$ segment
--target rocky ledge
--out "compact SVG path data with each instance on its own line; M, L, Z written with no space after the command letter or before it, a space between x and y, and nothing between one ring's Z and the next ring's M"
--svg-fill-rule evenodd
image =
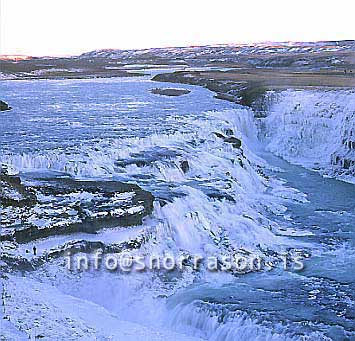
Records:
M58 178L26 179L24 183L19 175L8 175L6 170L2 169L0 177L1 236L0 241L15 241L19 243L25 243L37 239L55 235L81 232L94 233L103 228L140 225L143 218L151 213L153 209L153 195L134 184L130 184L114 181L81 181L66 177Z
M225 100L239 104L252 107L255 102L265 93L266 89L258 84L252 82L236 81L210 78L206 78L206 75L198 71L176 71L178 72L159 74L152 78L153 81L176 83L182 84L197 85L204 87L211 91L215 92L215 97L219 99Z

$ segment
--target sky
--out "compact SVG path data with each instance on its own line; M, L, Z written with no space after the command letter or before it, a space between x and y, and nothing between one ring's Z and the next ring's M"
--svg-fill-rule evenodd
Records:
M354 23L355 9L354 0L323 1L313 0L201 0L81 0L0 0L0 54L16 54L38 56L56 56L75 55L88 51L105 48L127 49L138 48L198 45L271 41L309 41L355 39L355 27Z

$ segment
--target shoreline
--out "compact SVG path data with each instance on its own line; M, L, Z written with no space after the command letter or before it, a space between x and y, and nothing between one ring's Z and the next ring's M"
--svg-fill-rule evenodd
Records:
M215 98L225 100L253 108L258 109L255 103L268 91L272 90L277 91L281 91L290 89L295 90L305 90L309 89L320 90L355 89L355 77L350 75L346 77L339 75L320 73L289 73L290 78L281 77L277 70L269 71L270 78L266 78L265 75L260 76L260 71L256 69L242 72L228 71L178 71L171 73L165 73L156 75L151 79L154 81L193 85L201 86L215 93ZM340 84L345 78L346 82ZM310 81L310 76L315 77Z

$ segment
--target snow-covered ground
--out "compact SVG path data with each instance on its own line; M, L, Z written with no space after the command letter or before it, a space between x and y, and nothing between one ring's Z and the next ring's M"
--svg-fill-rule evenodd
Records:
M198 340L198 338L190 337L166 330L150 328L120 319L115 314L111 313L101 306L89 301L64 294L55 287L27 277L9 276L5 286L5 314L10 317L10 321L5 321L0 336L7 340L33 339L60 340L76 340L80 339L93 340L111 340L134 341L142 339L155 341L162 340Z

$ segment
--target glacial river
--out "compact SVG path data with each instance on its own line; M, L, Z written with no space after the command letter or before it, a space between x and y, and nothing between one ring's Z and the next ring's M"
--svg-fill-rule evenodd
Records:
M0 162L9 164L21 173L55 171L83 179L108 179L135 183L154 194L157 200L153 216L144 223L156 233L154 242L146 246L146 250L159 248L209 254L217 250L234 250L241 247L250 250L280 250L278 243L283 244L282 249L304 249L310 254L302 271L285 271L278 266L273 270L234 276L229 274L188 276L157 280L143 274L142 286L128 279L121 285L106 283L112 296L108 298L96 293L94 283L104 284L100 279L84 279L82 292L58 282L58 288L69 294L98 303L122 318L147 325L152 324L206 340L327 340L355 340L355 185L321 177L316 173L288 163L263 151L262 143L257 140L257 130L250 111L235 104L215 99L212 93L200 87L171 85L191 90L190 94L178 97L169 97L151 94L150 89L169 85L152 82L146 77L135 78L47 81L1 81L1 97L15 109L1 113L0 136ZM216 136L214 132L226 133L231 130L242 142L243 154ZM305 194L308 201L272 195L274 188L285 191L285 197L289 188L297 189L297 198ZM298 233L280 233L265 227L273 225ZM264 172L271 180L262 179L256 170L267 163ZM182 171L180 164L188 160L188 170ZM122 290L128 290L132 296L126 298Z
M328 337L332 340L355 340L355 275L354 271L355 251L354 223L355 219L355 196L354 185L322 177L316 173L288 163L267 153L262 153L270 164L282 168L283 172L275 174L285 180L286 184L307 194L308 203L296 203L288 205L289 224L301 230L312 231L311 235L296 238L310 244L313 255L305 261L305 268L298 272L290 272L278 269L269 272L248 274L240 277L231 283L217 286L209 283L193 286L172 299L175 308L174 323L189 324L193 321L192 326L203 329L213 334L216 340L284 340L289 338L297 340L306 335L312 340L324 340ZM215 330L216 316L225 322ZM201 315L201 307L205 313ZM219 311L215 316L213 311Z

